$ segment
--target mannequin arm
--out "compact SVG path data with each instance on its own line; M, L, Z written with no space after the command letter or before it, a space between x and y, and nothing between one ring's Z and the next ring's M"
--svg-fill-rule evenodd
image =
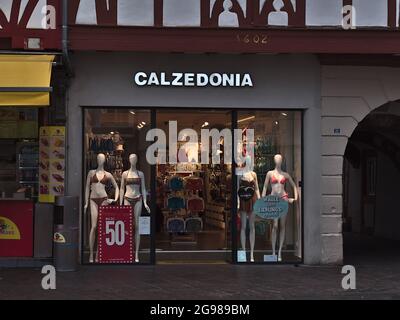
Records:
M258 199L262 198L261 197L259 188L257 175L254 171L253 174L255 182L255 191L257 198Z
M265 197L269 186L270 177L270 173L268 172L266 176L263 189L262 193L262 197Z
M90 170L87 176L85 190L85 197L84 212L86 212L88 208L89 203L90 191L90 183L91 173Z
M140 175L142 183L141 188L142 190L143 202L146 210L150 213L150 209L147 203L147 192L145 182L145 178L143 172L140 172Z
M298 199L298 190L296 185L292 178L291 178L289 174L287 174L287 179L288 177L289 182L292 187L294 191L294 201L297 201Z
M120 204L121 206L124 205L125 186L125 173L123 173L121 179L120 197Z
M109 172L111 180L113 186L115 190L115 194L114 201L112 202L117 202L119 198L119 188L113 176Z
M237 175L236 174L237 180L237 209L241 208L240 207L240 198L238 194L240 183L240 179L239 177L241 176Z

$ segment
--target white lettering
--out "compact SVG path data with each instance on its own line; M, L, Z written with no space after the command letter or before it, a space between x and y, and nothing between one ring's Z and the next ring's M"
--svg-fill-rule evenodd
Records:
M136 85L141 86L145 86L147 82L147 76L145 72L140 72L136 73L136 74L134 79L136 84Z
M150 75L147 85L149 86L154 85L159 86L160 84L159 80L158 79L157 74L154 72L153 71Z
M172 86L183 86L183 82L181 81L183 76L183 73L174 73L171 75L175 78L174 79L172 83Z
M249 74L245 74L243 78L242 85L242 87L247 87L245 86L252 87L253 87L253 83L250 75Z

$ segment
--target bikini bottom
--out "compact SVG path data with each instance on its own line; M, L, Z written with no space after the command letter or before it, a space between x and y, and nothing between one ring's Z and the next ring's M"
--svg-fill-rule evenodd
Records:
M102 198L93 198L89 199L92 200L98 207L102 206L104 202L108 199L108 197L104 197Z
M142 200L142 196L139 196L135 198L132 198L125 196L124 199L129 202L130 206L131 204L132 209L134 209L136 204Z

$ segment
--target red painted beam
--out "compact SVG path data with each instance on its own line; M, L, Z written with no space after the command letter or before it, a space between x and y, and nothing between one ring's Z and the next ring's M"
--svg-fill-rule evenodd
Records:
M275 29L254 29L248 30L242 29L238 30L228 29L218 30L212 29L176 28L116 28L81 26L72 26L70 30L70 50L138 51L145 52L206 52L229 53L332 53L341 54L362 53L391 54L400 53L400 33L396 31L390 31L386 29L373 31L369 30L316 30L310 29L306 30L294 29L289 30Z

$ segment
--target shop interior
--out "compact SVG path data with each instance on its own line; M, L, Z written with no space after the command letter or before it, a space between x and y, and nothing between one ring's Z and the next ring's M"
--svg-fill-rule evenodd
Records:
M36 201L38 196L39 152L39 138L38 123L39 109L11 108L0 108L0 149L2 150L0 156L0 190L2 199L31 199Z
M232 207L232 196L237 196L237 192L232 192L232 164L224 164L224 140L222 136L218 143L220 163L216 164L211 161L211 151L209 164L200 164L202 147L201 129L216 129L221 130L232 127L232 110L213 110L173 109L157 110L155 127L164 131L167 137L166 154L169 154L170 146L168 142L170 121L177 121L177 133L189 128L198 135L198 142L190 144L183 140L177 143L177 152L178 163L158 163L155 167L156 176L151 178L151 167L146 160L146 151L151 143L146 141L146 134L151 127L151 114L149 110L133 109L85 109L85 174L97 167L97 154L102 153L106 155L105 170L111 174L120 186L122 173L130 168L129 155L136 154L138 158L137 168L144 173L148 202L156 199L156 210L150 214L155 221L155 251L157 263L197 262L196 261L219 263L232 262L232 243L236 242L238 250L243 249L243 243L247 253L254 245L254 261L259 263L268 262L265 257L272 253L273 222L255 219L254 226L246 222L244 245L241 229L243 216ZM302 221L301 202L302 176L301 155L302 149L301 112L263 111L250 111L237 111L238 127L245 133L250 128L255 130L255 162L254 170L257 176L259 188L262 192L267 171L274 170L274 156L282 153L283 159L282 170L288 173L296 184L299 198L294 204L290 205L284 230L278 227L276 247L278 247L283 233L282 262L291 263L301 262L302 256ZM150 263L151 234L140 234L139 263ZM84 261L89 262L91 219L90 213L84 217ZM236 221L237 239L232 238L232 229L233 214L236 214ZM108 197L114 198L114 191L111 185L106 186ZM287 182L285 186L289 197L293 197L294 191ZM154 181L156 191L154 198L149 192ZM237 262L253 262L249 256ZM143 209L140 215L145 216L150 215ZM254 242L250 240L252 231L255 233Z

